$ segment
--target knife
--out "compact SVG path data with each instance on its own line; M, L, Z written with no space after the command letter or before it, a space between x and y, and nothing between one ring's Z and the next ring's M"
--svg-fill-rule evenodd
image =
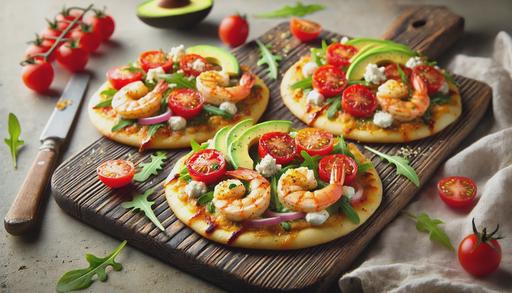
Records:
M41 203L55 164L58 158L59 150L69 133L76 115L81 104L90 76L88 73L75 73L67 84L61 97L47 123L40 137L41 145L35 160L30 168L20 189L4 219L4 225L7 232L13 235L21 235L31 230L37 222Z

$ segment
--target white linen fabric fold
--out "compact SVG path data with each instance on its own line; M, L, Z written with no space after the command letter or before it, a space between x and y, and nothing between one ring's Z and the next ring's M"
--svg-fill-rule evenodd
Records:
M405 210L415 214L424 212L433 217L444 221L443 227L450 238L455 249L463 238L472 232L471 221L474 217L478 228L486 226L492 231L499 222L501 234L506 237L500 241L502 249L502 258L500 268L493 274L484 278L475 278L465 272L459 264L456 251L450 251L439 244L430 240L427 234L416 231L414 222L406 216L400 215L384 229L380 235L376 237L366 253L365 260L357 268L341 277L338 282L341 292L512 292L512 120L512 39L506 32L500 32L495 39L493 58L470 57L462 55L457 55L448 67L451 72L485 82L493 88L493 99L488 112L478 126L463 143L460 150L445 162L430 181L426 183ZM436 188L436 182L445 176L459 175L470 177L476 182L478 189L478 202L470 212L462 212L451 209L440 200Z

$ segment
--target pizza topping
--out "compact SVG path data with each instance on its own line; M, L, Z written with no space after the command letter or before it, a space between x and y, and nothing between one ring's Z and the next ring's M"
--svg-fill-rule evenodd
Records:
M352 183L355 179L357 175L358 170L358 166L354 159L346 155L342 154L333 154L325 156L321 159L318 165L318 172L319 176L323 181L327 182L331 182L331 176L334 165L342 165L344 170L344 184L348 185Z
M268 178L272 176L278 172L281 168L281 164L277 164L277 163L276 159L269 154L266 154L260 162L255 166L255 170L263 176Z
M355 188L351 186L343 186L343 196L345 196L350 199L352 199L354 197L355 193Z
M231 102L226 102L228 101L224 102L219 105L219 109L225 112L231 114L229 115L234 115L236 114L238 110L236 104Z
M428 90L428 94L434 94L438 92L441 88L443 84L446 80L443 74L439 70L432 66L426 65L417 65L413 70L413 75L419 76L424 83L425 83Z
M313 80L312 84L314 89L318 90L322 94L326 97L332 97L337 95L341 93L347 84L345 73L338 68L332 65L323 65L318 68L314 73L312 78Z
M165 72L161 66L158 67L149 69L146 75L146 82L154 82L158 81L159 77L161 74L165 74Z
M348 42L349 40L349 38L345 36L343 36L340 40L339 42L342 44L344 44Z
M172 59L167 58L167 55L163 51L159 50L153 50L151 51L146 51L140 54L138 61L142 69L146 72L152 68L162 67L165 72L169 72L173 67L173 63Z
M302 72L305 78L312 76L318 67L318 64L315 62L309 62L305 64L304 65L302 68Z
M199 198L199 197L207 192L207 187L205 183L200 181L191 180L187 185L186 184L185 191L186 193L189 198Z
M297 150L299 154L303 150L308 154L312 156L317 155L326 155L330 153L333 149L334 139L332 133L322 129L316 128L305 128L298 131L296 136L295 141L297 145Z
M168 106L175 115L181 116L186 119L190 119L195 117L199 115L203 108L204 101L202 97L199 92L192 89L186 88L178 89L171 92L168 99Z
M162 80L151 90L141 81L133 82L125 86L115 93L111 104L113 109L124 119L135 119L149 117L161 109L161 102L164 92L168 89L168 84Z
M391 126L393 122L393 118L392 115L386 112L382 111L378 111L374 114L373 119L373 123L378 126L382 128L387 128Z
M237 85L230 85L230 76L225 72L221 72L213 70L201 72L196 80L196 85L197 89L206 102L211 104L218 105L226 101L234 103L241 101L249 96L253 87L256 82L256 76L250 72L244 72Z
M178 116L173 116L169 118L168 122L172 130L175 131L183 130L186 126L187 125L187 121L184 117Z
M405 66L411 69L412 69L417 66L425 64L422 58L418 56L414 56L407 60Z
M386 80L385 69L384 67L379 67L375 64L371 63L367 65L364 75L364 78L366 82L374 84L379 84L384 81Z
M357 84L349 86L343 93L342 98L342 107L345 112L351 115L356 117L363 118L370 117L375 111L377 107L377 101L375 96L371 90L363 85Z
M310 212L306 214L305 218L307 222L314 226L318 226L323 224L328 219L330 215L329 214L326 210L322 210L318 212Z
M339 43L333 43L327 47L326 53L327 63L339 67L345 67L350 65L350 59L357 53L358 49L352 46Z
M171 49L169 54L169 58L171 58L173 62L180 62L181 58L186 54L185 52L185 48L183 44L180 45L172 48Z
M209 70L209 68L207 60L201 56L196 54L185 54L181 59L179 63L180 69L188 76L192 76L196 77L203 72Z
M438 92L444 95L448 95L449 93L449 86L447 82L445 81L444 81L441 86Z
M289 164L296 158L297 150L296 144L294 139L288 133L282 132L268 132L261 136L259 140L258 147L258 153L263 162L268 155L275 159L277 164ZM261 166L262 168L266 166Z
M151 125L160 123L165 122L170 118L172 114L170 110L168 109L163 113L159 115L145 118L140 118L136 121L140 124L143 125Z
M323 105L325 101L325 97L318 91L314 89L309 92L306 98L307 103L310 104L317 106L321 106Z
M226 161L222 153L216 150L210 149L206 149L204 150L200 150L194 153L186 162L186 167L189 173L191 178L196 181L201 181L207 184L212 184L216 183L223 177L226 172Z

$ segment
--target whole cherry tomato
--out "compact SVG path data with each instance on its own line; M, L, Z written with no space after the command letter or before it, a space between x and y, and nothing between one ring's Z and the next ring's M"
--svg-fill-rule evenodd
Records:
M244 43L247 39L249 32L249 26L247 20L239 14L225 17L220 24L218 33L220 38L223 42L231 47L236 47Z
M99 47L101 43L101 36L96 32L92 31L92 26L84 24L82 24L71 33L71 37L78 42L78 46L83 49L88 53L95 52Z
M23 66L22 75L22 79L25 85L29 88L39 93L43 93L48 90L53 80L54 76L54 71L51 63L40 60L34 60L34 63L30 63Z
M46 53L51 47L53 43L53 42L42 38L38 36L35 37L37 38L33 41L31 43L27 48L25 52L25 57L28 58L34 57L35 55L42 54ZM56 56L55 50L53 53L48 56L48 61L54 61ZM37 56L36 59L41 60L44 58L42 57Z
M113 19L110 15L105 14L105 12L100 10L94 10L95 15L88 18L86 22L93 26L93 31L99 34L102 42L107 41L112 35L115 29L115 23Z
M57 63L66 69L72 72L76 72L84 70L87 64L88 60L88 53L83 49L77 46L75 42L71 42L60 46L57 52Z

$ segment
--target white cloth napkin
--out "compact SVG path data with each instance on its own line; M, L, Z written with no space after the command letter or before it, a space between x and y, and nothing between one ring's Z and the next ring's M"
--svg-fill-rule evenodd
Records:
M461 150L446 161L436 174L421 190L405 210L415 214L424 212L445 222L443 226L456 249L463 238L472 232L471 219L475 217L478 228L485 226L493 230L498 222L502 233L506 238L501 240L502 258L500 269L486 278L475 278L466 273L459 264L456 252L452 252L429 239L428 234L417 232L413 221L405 216L398 216L371 244L362 264L340 278L339 285L342 292L502 292L512 292L512 121L512 39L507 33L501 32L496 36L493 58L480 58L457 55L448 67L452 72L485 82L493 88L493 97L491 109L473 132L464 142ZM435 187L437 181L444 177L453 175L469 176L477 183L479 201L470 212L459 212L448 207L440 200Z

